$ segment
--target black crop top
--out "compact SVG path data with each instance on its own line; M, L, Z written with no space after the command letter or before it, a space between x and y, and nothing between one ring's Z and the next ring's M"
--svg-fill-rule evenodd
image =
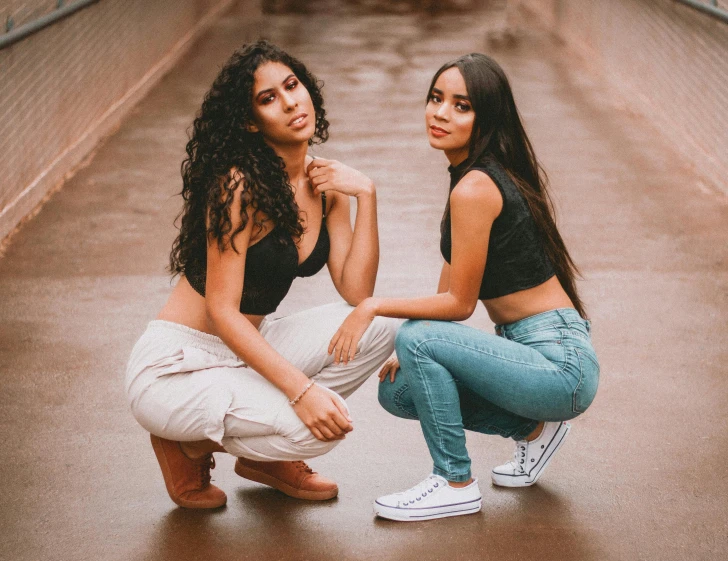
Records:
M479 294L479 299L489 299L507 295L536 286L543 283L555 274L553 266L544 249L540 235L527 203L501 164L493 159L487 158L467 168L467 160L456 167L448 167L451 177L450 194L466 171L476 170L486 173L494 182L500 191L503 199L502 211L493 223L490 234L487 259ZM440 244L441 254L449 264L451 260L451 218L448 204L441 223L441 237Z
M266 315L274 312L289 290L295 278L312 276L321 270L328 260L330 243L325 221L326 215L326 196L322 193L322 221L318 238L313 250L303 263L298 264L298 250L291 237L278 235L277 226L256 243L247 248L244 278L244 285L240 307L241 314ZM187 263L185 273L186 278L195 291L204 297L206 280L206 255L199 259L194 259Z

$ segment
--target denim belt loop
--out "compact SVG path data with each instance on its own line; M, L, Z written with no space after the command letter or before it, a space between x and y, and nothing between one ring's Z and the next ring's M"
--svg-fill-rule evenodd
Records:
M553 310L560 318L563 323L563 324L568 326L569 322L569 320L565 315L560 309L557 309Z

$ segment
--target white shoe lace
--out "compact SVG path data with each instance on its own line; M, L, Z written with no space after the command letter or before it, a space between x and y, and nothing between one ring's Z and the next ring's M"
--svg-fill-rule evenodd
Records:
M516 441L516 447L514 453L514 460L510 462L513 467L514 472L521 473L525 473L525 460L527 455L528 441Z
M401 493L401 496L398 500L400 505L412 505L423 499L433 492L436 489L446 484L432 475L425 480L408 490Z

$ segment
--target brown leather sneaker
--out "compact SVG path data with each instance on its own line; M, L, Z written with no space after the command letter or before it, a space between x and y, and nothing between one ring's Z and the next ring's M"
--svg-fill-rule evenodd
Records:
M336 497L338 493L338 487L335 482L316 473L304 461L283 461L261 462L243 458L238 458L235 465L235 472L244 478L271 486L291 497L308 500L327 500Z
M169 496L176 504L182 507L196 509L208 509L220 507L226 504L227 497L223 491L210 483L210 470L215 468L215 463L212 453L194 460L186 456L181 449L179 442L167 440L150 434L152 445L161 469Z

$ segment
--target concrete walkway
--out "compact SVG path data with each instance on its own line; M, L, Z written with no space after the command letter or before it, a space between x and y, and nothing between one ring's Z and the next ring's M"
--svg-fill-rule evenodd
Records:
M624 111L598 81L568 63L566 53L537 32L523 32L516 43L495 48L485 38L504 18L498 7L436 15L269 15L257 18L233 9L138 107L90 160L13 239L0 263L0 362L4 398L0 407L3 460L0 464L0 559L23 560L398 560L718 560L728 552L728 338L728 200L707 187L669 145L676 139L658 138L645 120ZM372 518L371 499L409 486L426 475L431 464L418 424L390 417L377 405L375 378L350 399L356 430L340 447L311 465L340 482L340 498L324 504L306 504L235 476L230 457L219 455L214 479L229 495L228 507L212 513L177 509L167 496L148 438L128 412L122 386L123 368L132 345L166 299L171 286L164 269L173 237L186 130L220 64L240 45L262 34L302 58L322 80L331 122L331 141L314 153L343 160L375 178L379 191L382 252L378 295L427 294L435 289L439 269L438 226L447 191L446 160L427 145L423 124L424 97L431 75L442 62L474 50L493 53L509 74L534 145L551 177L563 235L586 279L579 285L589 307L602 366L602 386L593 407L575 422L571 438L535 488L502 491L489 485L489 469L511 455L509 441L469 434L469 447L485 498L479 515L403 525ZM283 314L336 299L326 272L312 279L298 281L280 310ZM469 323L492 329L481 309Z

